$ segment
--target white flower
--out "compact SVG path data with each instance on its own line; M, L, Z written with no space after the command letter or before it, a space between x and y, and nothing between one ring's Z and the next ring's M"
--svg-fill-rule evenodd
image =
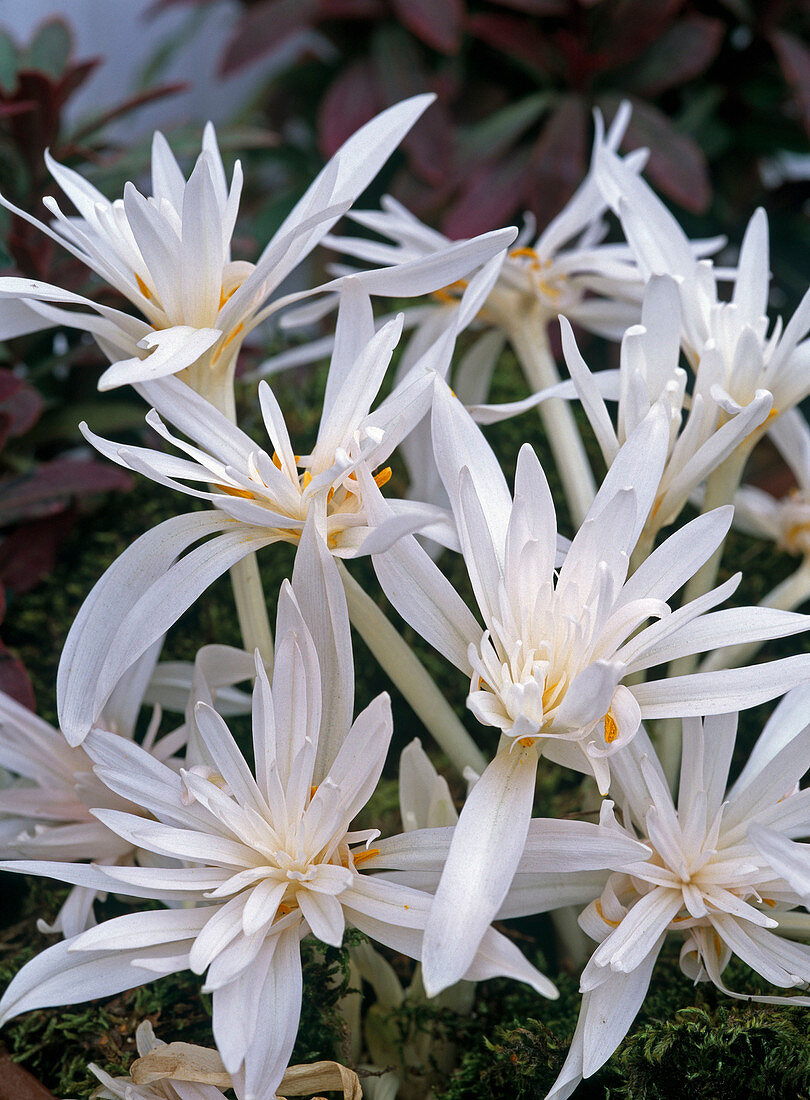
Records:
M737 587L739 576L673 612L667 602L708 558L729 528L731 509L719 509L692 521L660 545L628 580L628 561L655 497L666 455L669 435L666 413L656 405L620 450L555 580L556 520L548 484L530 446L519 454L513 502L497 461L480 432L447 387L439 387L434 402L433 436L438 464L454 510L467 569L486 627L484 631L453 588L411 537L373 558L380 582L399 613L450 661L471 677L468 705L479 720L502 731L500 750L475 785L461 813L426 932L424 966L426 988L432 993L458 978L478 931L486 928L504 900L521 857L529 826L539 756L594 774L603 793L609 784L609 760L634 737L642 717L668 717L738 710L784 692L808 675L810 656L802 655L758 667L626 684L624 678L680 656L759 637L773 637L808 628L806 617L756 607L710 612Z
M61 728L71 743L78 743L96 719L104 701L126 668L192 604L211 582L248 554L277 541L297 543L310 511L316 512L331 551L341 557L354 556L371 530L358 471L382 468L374 477L381 486L391 474L383 464L403 436L428 410L433 374L426 368L452 352L452 337L432 349L419 376L370 411L402 328L396 319L374 334L369 297L349 286L339 317L337 341L329 374L318 436L310 455L295 455L279 405L266 382L260 385L261 416L273 449L265 451L201 396L173 377L143 385L143 393L156 407L146 416L150 426L187 456L182 458L141 447L120 447L85 430L86 437L111 460L191 496L209 501L213 509L170 518L137 540L107 571L87 598L70 631L60 662L57 691ZM456 534L445 510L408 501L396 501L394 534L421 528L452 544ZM173 435L161 415L187 435L190 444ZM210 535L216 536L180 557L189 547Z
M735 511L734 526L745 533L774 542L777 547L791 554L804 557L810 554L810 431L801 410L793 410L781 418L772 428L769 436L797 481L797 486L781 499L752 485L744 485L737 492L734 499Z
M570 324L561 316L563 347L572 380L596 436L608 467L621 446L655 403L660 402L669 418L669 448L656 497L645 527L646 544L652 547L657 530L674 522L695 489L764 423L772 410L773 398L769 390L757 390L745 406L730 418L716 380L722 370L717 347L707 347L696 369L694 385L687 393L687 374L679 365L680 339L680 309L678 285L670 276L652 276L646 287L642 311L642 324L629 328L622 339L621 360L614 397L618 403L614 426L603 401L607 379L604 371L592 375L579 353Z
M783 414L810 393L810 342L801 343L810 328L810 290L784 329L780 319L768 334L767 304L769 276L768 223L764 210L758 209L752 217L745 234L736 271L715 270L710 261L698 261L681 227L645 182L606 147L597 147L594 178L618 216L645 280L654 275L672 274L678 285L681 301L681 342L688 360L696 372L707 350L713 351L712 381L728 416L733 416L751 403L759 390L767 390L773 397L773 417ZM718 293L718 282L731 278L735 283L731 302L722 301Z
M273 686L257 658L253 711L254 778L222 719L203 702L196 707L197 728L213 766L232 793L190 771L179 776L134 745L97 730L90 733L85 747L97 762L97 773L114 792L123 792L151 815L151 820L112 810L97 810L98 819L121 836L158 856L183 862L181 868L125 868L30 862L3 866L168 902L183 900L183 908L127 914L44 951L15 977L0 1004L3 1020L35 1007L107 995L187 967L206 976L205 988L213 993L213 1028L217 1046L241 1100L270 1100L287 1066L298 1026L302 981L299 942L310 931L326 944L340 945L347 921L389 947L419 959L431 895L363 873L377 831L351 832L350 823L376 787L392 733L388 695L378 696L349 727L353 687L348 617L335 562L317 538L311 521L297 561L296 591L310 611L307 622L287 581L280 593ZM489 929L464 976L474 980L499 974L528 980L540 993L553 994L553 988L507 939ZM183 791L191 791L196 801L185 806Z
M534 303L541 307L548 322L562 312L584 327L615 339L638 317L638 302L642 284L628 246L602 243L607 229L602 217L608 206L590 172L566 206L532 242L533 220L528 218L511 251L492 270L489 291L476 318L476 324L510 329L510 321ZM353 211L349 219L388 240L384 244L364 237L328 237L324 242L343 254L380 267L411 263L443 252L453 242L422 223L391 196L382 197L382 211ZM461 279L435 291L433 304L413 306L411 323L416 326L415 343L424 345L447 320L438 316L457 309L466 284ZM596 145L604 141L609 149L616 150L630 120L629 104L623 104L607 135L597 126ZM270 359L260 370L279 370L301 361L301 353L295 351ZM311 316L313 312L305 307L286 316L285 329ZM630 171L638 171L646 158L644 151L630 155Z
M113 309L76 294L39 281L14 278L0 279L0 333L4 339L63 323L92 333L112 364L102 377L101 388L145 381L184 371L186 381L225 411L232 412L232 380L238 350L250 331L285 304L312 293L308 291L269 301L284 279L313 249L372 179L435 96L419 95L387 109L352 136L325 167L277 231L255 264L231 260L230 247L243 180L238 161L229 189L212 125L206 127L201 154L187 182L162 134L156 133L152 149L152 197L144 198L130 182L121 200L111 203L77 173L46 157L50 172L78 211L78 217L64 215L53 198L44 202L56 219L51 229L3 199L5 206L53 238L127 298L145 319Z
M90 807L101 806L136 813L140 811L128 800L111 793L93 773L93 762L81 747L70 747L61 733L0 691L0 763L20 778L0 792L0 848L4 858L83 860L119 865L137 863L140 855L136 846L116 834L91 814ZM137 717L157 653L155 647L124 676L100 715L100 725L112 734L132 740ZM93 904L100 890L76 886L69 894L51 927L40 921L41 930L61 932L71 937L94 923ZM176 770L180 763L175 754L184 747L187 732L183 726L158 740L156 736L161 712L157 707L143 743L145 751Z
M726 792L725 788L735 739L737 714L684 720L684 747L677 808L649 739L643 731L612 763L623 824L614 828L642 840L652 851L648 859L610 878L603 894L584 911L579 923L599 944L582 975L583 1004L569 1056L547 1100L562 1100L607 1060L627 1032L644 999L654 964L669 931L682 935L681 969L695 981L710 980L724 993L747 1000L810 1005L810 997L752 996L727 989L721 975L733 953L776 987L805 989L810 980L810 947L781 937L778 930L810 935L810 915L793 911L807 902L807 890L797 890L779 856L785 845L798 849L790 837L810 835L810 791L800 791L797 784L810 765L810 727L806 723L810 691L806 685L791 692L773 713L737 782Z

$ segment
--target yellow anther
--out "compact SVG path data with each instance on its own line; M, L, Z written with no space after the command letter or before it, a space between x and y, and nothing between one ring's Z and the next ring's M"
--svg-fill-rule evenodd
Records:
M306 488L310 484L312 480L312 476L310 470L305 470L302 476L301 482L302 488Z
M134 273L138 287L143 296L150 300L154 300L153 296L144 282L138 274Z
M433 292L433 297L445 304L449 304L453 305L458 303L458 295L453 291L463 291L468 285L467 280L457 280L457 281Z
M604 735L606 744L611 744L617 740L619 736L618 726L609 711L605 716L604 723L605 730Z
M275 449L272 456L272 461L276 468L280 470L282 469L282 463Z
M228 346L243 330L244 326L241 323L233 329L230 333L222 346L223 348Z
M228 495L248 499L255 499L254 493L248 490L215 483L212 487Z
M527 736L519 739L517 743L521 746L525 748L531 747L534 745L535 739Z
M313 798L315 794L318 789L318 785L317 784L310 786L310 800Z
M613 920L605 916L602 907L600 898L595 901L595 907L599 916L603 921L603 922L612 927L618 927L622 921L618 920Z
M242 283L238 283L226 292L223 286L221 289L218 309L221 309L224 305L233 295Z
M375 856L380 854L380 849L376 848L370 848L352 854L353 860L355 866L372 858Z
M390 467L385 467L376 474L375 474L373 479L379 488L382 488L390 479L392 475L392 471Z
M532 267L540 267L538 255L532 247L522 247L512 250L509 254L510 259L530 258L533 262Z
M277 912L277 916L285 916L289 914L292 910L291 906L283 902L281 902L278 907Z
M766 905L773 908L777 904L775 900L768 898L763 897L762 902Z

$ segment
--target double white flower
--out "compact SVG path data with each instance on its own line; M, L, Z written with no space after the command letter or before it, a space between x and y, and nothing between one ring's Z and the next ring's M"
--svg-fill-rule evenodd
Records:
M784 329L780 318L769 335L767 313L769 274L768 219L761 208L751 218L744 237L736 271L716 270L710 261L699 261L678 223L645 182L604 146L596 148L595 180L619 218L643 277L668 274L677 281L681 302L681 342L688 360L696 373L707 351L712 352L711 382L716 388L716 400L728 417L735 416L755 399L759 390L767 390L773 397L773 417L783 414L810 393L810 342L802 342L810 329L810 290ZM734 279L734 290L730 303L720 299L717 283Z
M501 729L501 746L462 809L426 933L424 967L426 988L432 993L458 979L477 940L503 902L520 860L529 825L539 755L594 774L603 793L608 788L610 759L633 739L642 718L704 714L744 708L789 690L809 674L810 656L803 655L752 668L623 684L624 678L677 657L756 637L780 636L808 628L806 617L757 607L710 611L736 588L740 576L673 612L667 602L712 553L729 528L731 509L718 510L692 521L657 548L628 580L629 558L655 498L668 447L668 420L664 409L656 405L618 453L584 523L573 540L555 584L556 521L548 484L530 446L520 450L513 502L496 458L462 406L444 386L435 393L433 432L437 461L455 513L465 562L486 629L482 629L453 588L412 538L373 558L381 583L393 605L431 644L472 679L467 703L481 722Z
M79 997L104 996L185 968L206 975L205 988L213 993L213 1027L217 1046L241 1100L271 1100L288 1063L297 1031L302 991L299 940L310 932L327 944L340 945L347 921L389 947L419 959L431 895L360 872L377 831L351 832L350 823L377 785L392 733L389 698L381 694L350 724L354 688L348 618L337 568L310 521L296 564L295 590L285 581L280 594L276 634L278 641L272 687L258 658L253 703L254 778L221 717L204 702L196 706L196 727L216 775L170 770L136 745L94 729L85 744L105 785L150 813L150 819L115 810L96 810L97 818L125 840L180 866L127 868L29 862L3 866L88 886L183 905L179 908L127 914L44 951L15 977L0 1004L3 1020L41 1005L73 1003ZM552 988L509 941L490 929L472 954L466 976L474 980L500 974L528 981L543 993Z
M263 421L273 449L268 454L207 401L175 377L144 384L142 392L156 407L147 417L147 423L188 457L178 457L141 447L120 447L85 431L87 438L111 460L215 506L209 511L172 517L141 537L117 559L93 589L74 622L63 651L57 685L61 727L71 744L78 743L90 728L124 670L189 607L216 577L253 552L278 540L297 543L311 509L317 513L330 549L337 556L354 556L370 531L359 470L371 473L384 463L404 434L427 412L432 388L431 374L425 371L370 412L401 330L401 319L393 320L374 334L369 299L349 287L329 375L317 441L310 455L296 456L278 403L266 382L261 384L259 398ZM392 505L407 529L426 528L442 539L454 539L453 529L443 510L400 500ZM165 426L163 415L192 441L182 441ZM374 477L383 485L391 471L385 467ZM191 546L210 535L216 536L182 556ZM366 328L362 322L366 314L371 334L365 343ZM448 357L452 338L442 346ZM433 363L441 348L426 357Z
M16 776L10 785L0 791L0 850L5 858L80 860L88 859L105 864L131 864L140 858L136 846L114 833L90 813L90 807L101 806L138 813L132 803L110 792L93 772L93 762L81 746L70 747L61 732L0 691L0 765ZM112 734L131 741L135 725L154 666L159 643L124 675L100 715L100 725ZM72 936L94 923L93 904L100 891L76 886L69 894L50 929L41 922L42 928ZM156 735L161 715L157 706L143 742L146 752L176 770L180 763L176 755L186 744L185 725L158 739Z
M613 762L614 786L623 824L613 827L627 836L640 838L652 854L624 872L612 875L603 893L579 918L583 929L600 944L582 973L583 1004L568 1059L546 1100L564 1100L608 1059L627 1032L644 999L656 959L669 931L682 934L681 969L695 981L710 980L724 993L747 1000L810 1005L810 996L760 996L736 993L725 986L721 975L733 953L775 986L786 988L810 984L810 947L783 937L810 931L810 914L795 909L807 905L810 881L804 847L791 838L810 834L810 792L797 786L810 764L810 727L806 723L810 693L806 685L793 691L774 711L736 783L725 792L735 739L737 714L684 720L684 748L677 809L654 750L644 730ZM796 883L798 866L805 876Z
M687 373L679 366L681 315L678 283L670 276L652 276L645 289L641 324L630 327L622 338L620 368L612 396L618 403L614 424L603 401L610 377L608 372L591 373L579 353L570 324L561 316L563 348L573 383L609 467L620 447L656 403L660 402L669 416L669 449L656 498L645 526L642 544L645 555L653 545L658 531L675 521L693 492L767 421L774 401L769 390L760 390L732 417L728 417L723 407L723 396L717 381L723 370L718 348L707 347L696 369L694 385L687 393Z
M91 332L112 364L102 377L101 388L135 384L182 372L186 381L233 417L232 383L237 355L246 335L284 305L315 292L306 291L271 300L283 280L311 251L372 180L398 144L435 97L422 94L387 109L352 136L332 158L293 209L255 263L231 260L230 248L243 180L238 161L229 188L212 125L206 127L202 151L187 182L163 136L156 132L152 149L152 196L147 198L128 182L122 199L111 203L80 175L47 157L48 168L79 214L66 216L52 197L44 202L56 220L51 228L3 199L4 206L42 230L128 299L143 317L131 315L48 283L18 278L0 278L0 336L4 339L61 324Z

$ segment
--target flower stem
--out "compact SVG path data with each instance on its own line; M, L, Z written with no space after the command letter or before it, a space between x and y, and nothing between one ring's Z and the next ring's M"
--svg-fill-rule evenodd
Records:
M548 437L549 443L568 504L572 521L576 529L580 526L594 498L596 490L593 475L577 425L568 402L560 398L552 398L540 404L538 411ZM560 382L560 376L550 350L545 313L533 308L520 317L510 319L508 333L514 350L520 362L529 385L536 392Z
M243 645L248 652L258 649L262 658L269 668L272 668L274 653L274 642L267 612L267 607L255 552L251 553L231 567L230 576Z
M704 514L718 507L732 503L740 482L745 465L759 433L754 432L707 478L702 510ZM680 767L682 736L681 719L664 719L659 726L659 753L664 771L671 786L676 782ZM682 606L707 593L715 586L725 544L725 538L705 563L690 579L684 590ZM696 653L672 661L668 669L668 678L691 674L699 663Z
M769 593L759 601L759 606L792 612L810 599L810 556L806 556L796 571L779 584ZM709 654L701 664L699 671L711 671L739 666L748 663L763 645L763 640L740 645L725 647Z
M350 620L376 659L442 749L460 773L469 765L480 775L486 766L486 760L424 666L380 608L351 575L341 561L337 565L345 588Z

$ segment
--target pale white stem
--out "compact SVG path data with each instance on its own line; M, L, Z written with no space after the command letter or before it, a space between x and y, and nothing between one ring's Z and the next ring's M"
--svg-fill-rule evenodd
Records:
M230 574L239 625L244 647L251 654L257 648L266 665L271 669L274 657L274 642L267 611L267 606L255 553L251 553L231 567Z
M772 915L779 925L777 932L787 938L805 941L810 934L810 913L804 913L800 911L790 911L786 912L777 912Z
M579 925L577 919L579 910L573 906L565 906L555 910L551 914L551 920L562 950L561 964L563 969L571 973L581 971L593 949L593 943Z
M553 398L539 404L538 411L547 435L574 526L579 529L593 501L596 491L594 479L581 436L569 403L561 398ZM547 319L544 312L535 307L519 317L511 317L508 329L510 340L531 389L536 392L560 382L560 376L550 349L547 332Z
M805 557L797 570L759 601L759 606L788 611L794 611L810 599L810 557ZM699 671L710 671L740 666L748 663L756 654L764 643L759 641L720 649L708 655L701 664Z
M255 553L251 553L230 568L230 576L243 646L249 653L258 649L268 669L272 669L274 654L274 641L267 611L267 606ZM208 355L183 373L184 379L232 422L236 424L236 409L233 379L237 347L227 361L222 361L215 370Z
M416 655L400 635L381 609L350 574L341 561L337 562L345 590L350 620L376 659L442 749L461 774L468 765L479 774L485 769L487 762L454 711Z
M754 432L707 478L702 512L706 513L718 507L732 503L741 480L743 471L752 448L760 433ZM659 754L664 771L670 784L674 788L680 768L682 733L681 721L677 719L663 719L659 725ZM712 555L692 577L685 587L682 605L702 596L715 586L725 544L724 539ZM670 663L668 677L688 675L695 671L698 661L697 655L689 655Z

